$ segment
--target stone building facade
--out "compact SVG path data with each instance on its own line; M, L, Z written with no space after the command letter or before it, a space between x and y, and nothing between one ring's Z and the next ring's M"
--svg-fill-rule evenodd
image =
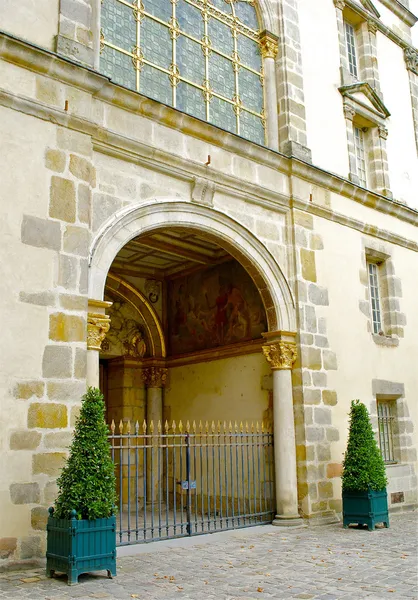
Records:
M2 260L0 364L1 416L0 563L36 559L44 555L46 517L86 385L100 385L105 393L109 419L270 420L274 428L277 522L318 524L335 519L341 511L341 463L346 441L350 399L359 398L368 406L387 464L389 498L393 511L417 505L417 377L418 169L418 54L410 38L416 19L404 0L175 0L126 2L122 0L50 0L5 2L0 5L0 135ZM219 302L223 285L222 264L242 266L240 295L229 293L230 314L224 318ZM193 53L193 43L202 52L205 80L186 72L187 52ZM188 298L182 297L181 277L188 283ZM221 46L231 40L230 54Z

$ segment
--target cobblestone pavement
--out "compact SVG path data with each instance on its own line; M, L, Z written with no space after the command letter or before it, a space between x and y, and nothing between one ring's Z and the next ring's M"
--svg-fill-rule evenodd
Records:
M137 547L140 553L134 556L125 556L118 559L118 576L110 581L102 574L80 576L79 585L68 587L64 575L48 580L41 569L0 574L0 599L59 600L97 598L121 599L210 600L288 599L355 600L362 599L417 599L417 512L392 516L390 529L377 529L373 532L357 528L343 529L341 524L316 528L286 529L269 526L189 539Z

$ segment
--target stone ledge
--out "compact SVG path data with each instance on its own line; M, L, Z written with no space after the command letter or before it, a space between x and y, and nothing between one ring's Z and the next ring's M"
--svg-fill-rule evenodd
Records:
M399 346L399 340L400 339L391 337L372 334L372 338L374 342L378 345L388 347L395 347Z

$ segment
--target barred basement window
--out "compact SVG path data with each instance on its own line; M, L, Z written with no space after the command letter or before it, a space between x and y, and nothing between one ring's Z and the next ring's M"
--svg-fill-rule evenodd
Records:
M355 151L357 176L359 180L360 185L367 188L367 170L366 163L365 142L363 130L358 127L354 126L353 130L354 132L354 143Z
M351 75L357 79L358 77L358 71L357 56L355 36L355 31L353 25L345 21L345 34L347 51L349 70Z
M101 71L117 83L260 144L265 144L265 132L263 74L259 25L253 1L243 0L141 0L102 0L101 25Z
M372 318L373 334L379 334L382 330L381 302L380 295L378 264L372 262L368 262L367 265L369 280L370 297Z
M390 463L396 462L394 457L393 436L393 425L394 421L393 406L393 401L385 401L377 400L378 426L379 440L379 444L382 455L385 462Z

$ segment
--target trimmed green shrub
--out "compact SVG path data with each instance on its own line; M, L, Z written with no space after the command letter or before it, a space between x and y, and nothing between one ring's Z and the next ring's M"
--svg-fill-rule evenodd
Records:
M347 447L343 462L342 485L343 491L367 491L370 489L376 491L381 491L386 488L387 482L384 462L373 432L368 412L366 406L358 400L351 401L349 433Z
M65 519L70 518L70 513L74 509L79 519L109 518L113 513L116 502L116 495L114 465L111 459L108 438L108 429L104 419L105 406L102 393L96 388L90 387L83 397L81 410L75 426L74 437L71 445L68 459L57 482L59 490L55 506L55 517Z

